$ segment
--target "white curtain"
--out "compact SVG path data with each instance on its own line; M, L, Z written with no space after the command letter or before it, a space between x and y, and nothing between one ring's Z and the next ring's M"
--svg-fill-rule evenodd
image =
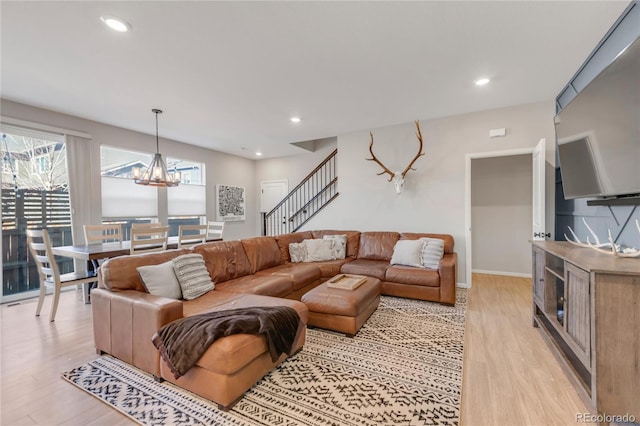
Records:
M101 224L99 188L94 185L95 179L92 175L92 166L93 158L91 154L92 148L92 140L76 136L65 135L65 140L67 155L67 166L69 181L69 194L70 198L73 244L84 244L84 237L83 224ZM84 270L86 266L83 261L76 261L75 270Z

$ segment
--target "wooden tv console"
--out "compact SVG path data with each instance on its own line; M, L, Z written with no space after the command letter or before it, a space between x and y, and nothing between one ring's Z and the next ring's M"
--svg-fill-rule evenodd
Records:
M533 242L533 325L540 328L569 367L571 371L597 413L612 416L634 415L636 422L640 422L640 258L622 258L599 252L593 249L577 247L566 242L541 242Z

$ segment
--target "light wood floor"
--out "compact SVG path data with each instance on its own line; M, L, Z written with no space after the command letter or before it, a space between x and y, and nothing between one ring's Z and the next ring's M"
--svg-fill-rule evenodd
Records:
M487 425L576 425L576 413L586 413L590 411L578 394L544 340L538 328L532 327L532 300L531 279L478 274L473 274L472 287L469 291L465 335L461 413L461 423L466 426Z
M575 425L575 413L588 411L537 330L531 326L531 291L529 279L474 274L468 307L465 340L461 423L467 426L510 425ZM97 357L92 342L91 307L83 304L80 291L63 293L55 323L48 323L50 297L45 302L42 317L35 317L35 300L24 301L15 306L3 305L0 309L0 364L0 425L109 425L132 424L131 420L60 378L61 373Z

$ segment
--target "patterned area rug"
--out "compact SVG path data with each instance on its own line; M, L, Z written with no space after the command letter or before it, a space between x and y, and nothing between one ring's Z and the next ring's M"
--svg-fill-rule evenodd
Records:
M151 376L112 357L104 356L63 374L63 378L100 399L144 425L197 425L201 424L248 425L406 425L458 425L459 418L466 297L465 289L458 289L456 307L449 307L427 302L383 296L379 307L354 338L317 329L309 329L304 349L284 362L256 385L228 412L219 411L215 404L167 382L157 384Z

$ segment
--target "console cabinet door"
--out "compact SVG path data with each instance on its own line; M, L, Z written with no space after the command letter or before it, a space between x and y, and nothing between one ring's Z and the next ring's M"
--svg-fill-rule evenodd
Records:
M545 252L542 250L534 247L533 254L533 296L539 307L544 307L545 293Z
M590 331L591 324L590 305L590 277L589 273L571 264L566 263L566 284L565 317L566 331L572 340L572 346L578 356L586 367L590 367L591 332Z

